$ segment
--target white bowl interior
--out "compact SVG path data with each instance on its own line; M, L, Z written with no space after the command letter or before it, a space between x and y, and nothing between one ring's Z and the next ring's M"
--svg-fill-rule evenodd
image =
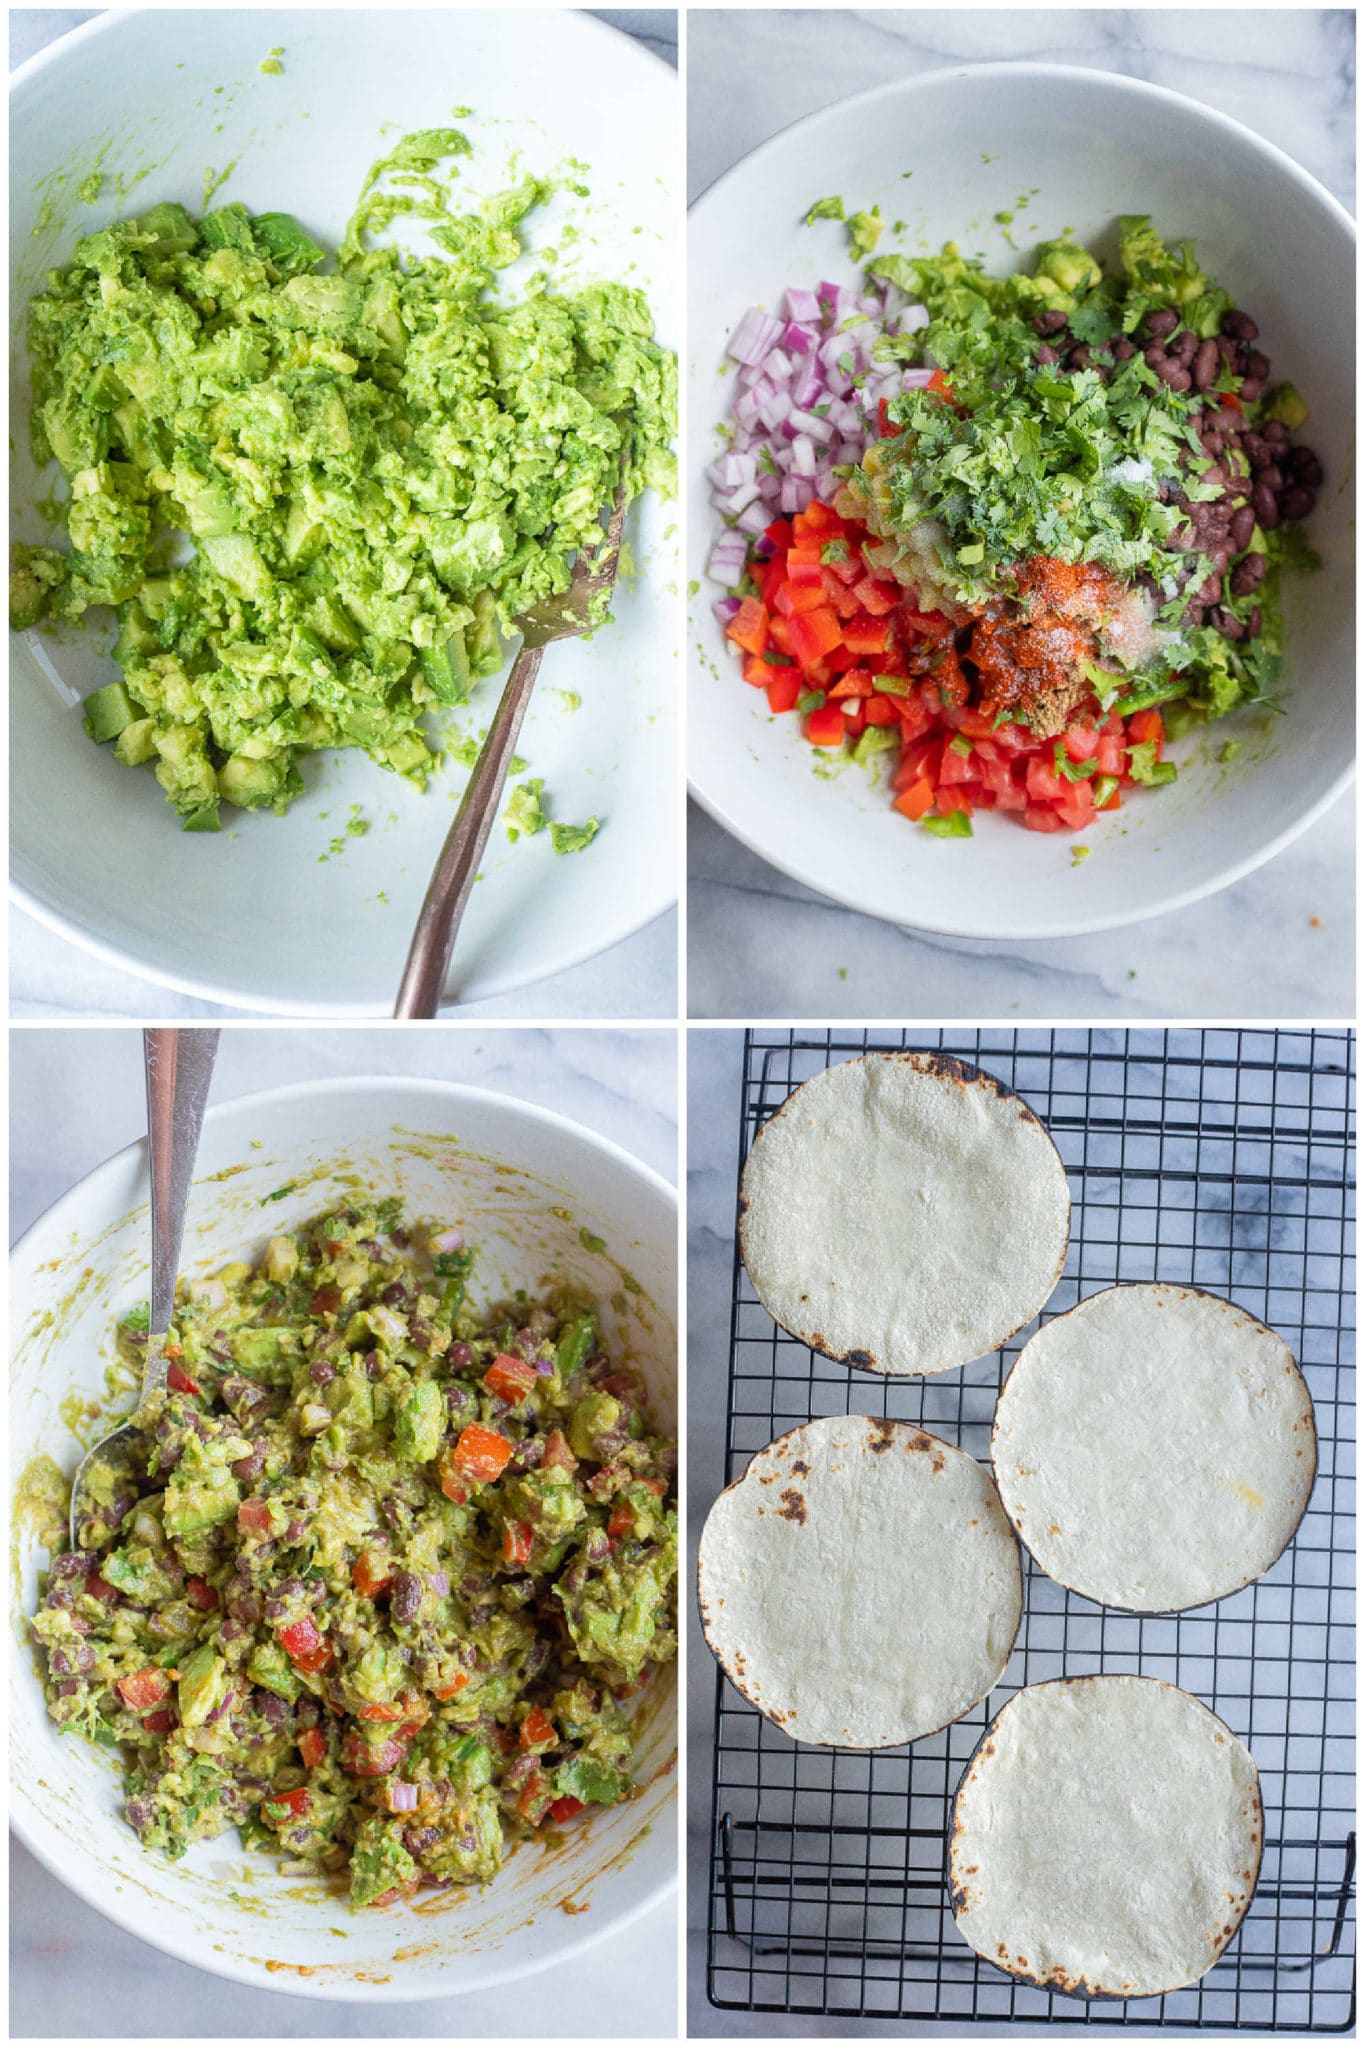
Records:
M644 1694L638 1727L638 1795L564 1833L559 1848L519 1847L488 1889L457 1888L380 1911L351 1913L342 1887L285 1876L267 1856L244 1854L235 1832L196 1847L179 1865L145 1853L121 1816L117 1764L90 1745L60 1737L47 1717L26 1624L46 1554L21 1526L13 1578L10 1734L13 1820L26 1842L71 1889L133 1933L176 1956L228 1977L312 1997L378 2001L449 1994L559 1963L657 1898L673 1879L675 1852L676 1683L671 1667ZM499 1096L434 1083L324 1083L226 1106L206 1122L181 1271L202 1274L327 1207L351 1177L402 1195L411 1212L462 1221L478 1254L473 1286L482 1298L556 1277L588 1287L601 1301L606 1344L644 1371L660 1426L676 1428L676 1202L671 1190L624 1154L562 1120ZM99 1400L113 1348L113 1320L147 1292L146 1150L133 1146L69 1191L21 1241L12 1268L14 1345L10 1400L11 1484L34 1453L45 1452L69 1472L80 1454L62 1409L72 1395ZM605 1253L584 1250L580 1229L605 1240ZM292 1181L295 1191L263 1208L263 1198Z
M174 197L199 210L207 167L234 166L217 198L294 212L330 248L338 241L369 166L405 131L450 124L455 100L475 109L464 125L476 151L465 172L472 199L503 188L512 158L538 173L585 161L589 200L561 195L529 224L533 250L546 248L568 220L583 232L558 267L560 277L623 277L647 291L663 341L678 346L675 209L675 81L666 67L632 40L582 14L478 10L237 11L110 16L31 70L14 93L11 123L12 492L18 533L48 540L33 506L41 494L29 455L25 306L43 272L104 221ZM102 956L178 988L275 1013L385 1014L392 1004L415 915L467 771L449 762L424 795L354 752L306 758L306 793L285 817L227 811L221 835L185 835L148 771L129 772L91 742L40 666L39 651L81 695L114 676L108 613L83 631L11 636L12 876L25 907ZM676 508L650 494L632 508L626 535L639 575L618 585L614 624L589 641L562 642L547 657L519 746L556 819L603 821L590 850L556 858L545 833L512 845L498 823L464 922L453 988L470 1001L528 983L597 952L661 913L676 896L676 820L671 791L676 759ZM485 731L503 679L491 678L453 723L467 736ZM102 200L82 205L75 188L99 161L108 175ZM282 44L284 76L261 75L259 61ZM534 268L534 254L506 275L511 290ZM347 834L354 806L369 830ZM135 179L123 202L114 178Z
M903 925L980 937L1059 935L1127 923L1225 886L1295 836L1344 786L1353 749L1354 239L1348 218L1303 171L1246 130L1193 102L1115 75L1027 65L967 67L906 79L817 115L772 140L716 183L692 210L690 232L688 553L691 595L690 774L694 791L724 826L775 865L828 896ZM748 304L776 306L786 285L855 278L840 225L802 225L803 206L827 191L907 225L903 236L885 233L878 252L929 253L951 239L999 272L1016 266L1040 242L1071 228L1090 246L1114 248L1117 215L1146 212L1166 237L1193 236L1202 265L1257 319L1275 377L1294 380L1312 409L1303 437L1322 456L1328 479L1307 532L1325 564L1315 575L1288 579L1282 716L1246 711L1178 744L1179 783L1134 795L1080 836L1090 856L1075 863L1070 834L1035 835L989 813L978 816L972 840L937 841L891 811L885 774L844 766L829 785L793 716L771 717L761 691L745 686L709 607L721 591L703 577L717 522L702 473L734 387L724 345ZM1013 250L994 214L1013 210ZM1242 743L1233 763L1219 759L1226 740Z

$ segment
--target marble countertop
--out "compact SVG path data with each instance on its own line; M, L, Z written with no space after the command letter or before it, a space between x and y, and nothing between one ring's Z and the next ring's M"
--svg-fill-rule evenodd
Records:
M967 941L907 932L842 908L787 878L734 840L695 804L689 806L688 1010L692 1017L983 1017L1346 1016L1354 1013L1354 796L1349 793L1293 846L1239 885L1187 910L1117 932L1059 941ZM758 61L744 11L694 10L689 13L689 197L694 198L760 141L804 115L902 72L1015 56L1110 69L1191 94L1243 122L1292 155L1349 208L1354 204L1354 15L1348 10L1081 10L839 10L774 13Z
M526 1978L511 1992L488 1991L453 2000L350 2008L231 1985L157 1953L78 1901L16 1842L11 1845L10 2032L15 2037L164 2037L168 2031L187 2037L475 2038L518 2033L553 2038L673 2035L676 2015L677 1913L671 1902L653 1911L569 1970ZM496 1031L413 1025L407 1029L242 1029L223 1034L213 1100L326 1074L412 1074L464 1080L553 1108L612 1139L672 1181L677 1178L676 1037L672 1031ZM95 1026L85 1031L15 1031L11 1043L11 1229L16 1236L76 1179L144 1131L140 1034ZM611 1999L603 1996L603 1968L610 1957Z
M171 991L95 958L17 908L10 911L10 1015L14 1018L188 1019L245 1015L235 1009ZM461 1007L460 1018L673 1017L677 1011L678 918L673 910L588 962L516 992ZM98 10L33 10L12 13L9 26L11 70L93 16ZM677 67L676 11L665 9L587 10L640 41Z

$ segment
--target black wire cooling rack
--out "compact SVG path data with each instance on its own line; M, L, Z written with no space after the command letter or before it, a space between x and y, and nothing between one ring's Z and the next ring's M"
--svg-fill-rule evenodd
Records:
M1262 1581L1210 1607L1167 1618L1111 1612L1054 1584L1025 1558L1025 1614L1015 1655L989 1700L940 1735L894 1750L858 1754L803 1747L776 1730L717 1674L708 1924L708 1996L716 2007L845 2017L1342 2033L1354 2021L1353 1534L1353 1305L1352 1040L1347 1031L1202 1030L746 1033L740 1156L797 1083L844 1056L903 1047L952 1051L1016 1089L1046 1123L1068 1169L1073 1199L1071 1250L1044 1319L1116 1281L1164 1280L1224 1294L1278 1330L1300 1360L1315 1403L1320 1463L1314 1495L1294 1543ZM943 1886L945 1828L953 1792L983 1728L1013 1690L1042 1679L1101 1671L1139 1672L1173 1681L1207 1702L1249 1744L1260 1768L1267 1836L1260 1884L1238 1938L1198 1986L1143 2000L1080 2000L1014 1980L979 1959L957 1933ZM774 1328L735 1256L727 1413L727 1480L773 1437L816 1416L852 1411L916 1422L985 1459L998 1388L1029 1331L966 1371L903 1383L835 1364Z

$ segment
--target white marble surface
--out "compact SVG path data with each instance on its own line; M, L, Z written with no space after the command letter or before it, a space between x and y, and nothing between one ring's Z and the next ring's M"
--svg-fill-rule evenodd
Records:
M184 1019L239 1016L245 1013L165 989L93 957L16 908L10 918L10 1016L17 1018ZM678 917L675 910L586 963L521 990L461 1007L461 1018L668 1018L677 1014ZM33 9L12 12L9 17L9 61L12 69L99 11ZM672 65L677 63L676 11L663 9L587 10L641 41Z
M174 2037L655 2037L674 2034L676 2019L676 1908L659 1908L564 1971L451 2001L357 2008L240 1988L163 1957L77 1901L15 1842L11 1844L10 2034L19 2038ZM677 1036L673 1030L498 1031L478 1027L413 1027L405 1029L246 1028L223 1034L212 1100L323 1074L410 1074L464 1080L551 1107L616 1141L672 1181L677 1177ZM139 1032L97 1027L78 1031L21 1029L11 1032L11 1230L16 1236L71 1183L145 1129Z
M1184 911L1110 935L1012 944L954 940L903 932L821 899L740 846L695 805L689 807L688 1010L693 1017L1222 1017L1344 1017L1354 1013L1354 799L1349 794L1296 844L1239 886ZM956 63L1023 57L1120 71L1198 97L1258 131L1297 159L1348 207L1354 204L1354 13L1348 10L1005 10L778 12L757 51L745 11L692 10L688 25L689 194L693 198L766 137L811 111L894 76Z

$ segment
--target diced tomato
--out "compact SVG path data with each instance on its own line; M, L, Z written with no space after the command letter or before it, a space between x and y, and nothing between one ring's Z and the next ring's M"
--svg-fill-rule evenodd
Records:
M357 1731L349 1731L342 1739L340 1757L342 1768L354 1776L384 1776L397 1768L406 1754L408 1745L399 1735L390 1736L380 1743L373 1743Z
M799 670L792 667L783 669L768 669L767 698L770 710L775 714L783 714L792 710L803 692L803 683Z
M168 1698L172 1682L167 1672L157 1667L150 1667L117 1680L116 1689L126 1704L139 1714L152 1711Z
M311 1806L311 1796L307 1787L299 1787L281 1792L272 1792L264 1803L273 1807L283 1807L291 1817L297 1817L309 1810Z
M310 1305L310 1315L321 1316L335 1313L341 1302L341 1292L335 1285L325 1284L316 1289L311 1298Z
M1243 402L1238 394L1227 392L1219 394L1220 404L1239 413L1243 411Z
M949 744L944 750L940 775L940 788L960 786L974 779L980 779L973 762L973 756L970 749L964 756L953 744Z
M503 1435L474 1423L464 1429L453 1449L453 1461L476 1483L489 1483L500 1476L512 1453L512 1444Z
M551 1802L548 1809L549 1817L557 1824L561 1824L585 1810L584 1803L571 1795L566 1795Z
M955 402L953 386L941 368L935 368L926 388L932 394L951 404Z
M614 1542L632 1534L635 1526L634 1510L627 1501L619 1501L614 1507L607 1528L608 1537Z
M181 1365L172 1360L168 1363L167 1376L167 1385L172 1391L197 1395L201 1394L201 1388L183 1369Z
M211 1611L219 1607L219 1596L215 1588L201 1577L190 1577L186 1583L186 1597L190 1604L201 1611Z
M298 1737L298 1748L306 1768L315 1769L325 1761L327 1753L327 1743L320 1730L314 1726L303 1730Z
M353 1587L363 1598L372 1599L390 1587L393 1579L393 1561L386 1552L373 1548L367 1548L359 1553L352 1569Z
M816 747L842 747L845 736L845 720L842 708L837 704L829 703L808 713L805 729L807 739Z
M534 1533L530 1525L523 1520L512 1519L505 1524L503 1535L503 1562L512 1566L521 1566L529 1562L533 1548Z
M315 1673L328 1669L334 1661L334 1652L309 1615L279 1630L279 1639L296 1668L307 1673Z
M973 803L967 787L951 787L940 783L936 795L937 808L942 815L949 815L960 811L970 817L973 809Z
M268 1534L271 1527L271 1516L268 1502L256 1496L241 1503L237 1511L237 1523L240 1530L258 1534Z
M1127 767L1125 746L1122 734L1100 733L1094 757L1097 763L1097 772L1101 775L1119 776L1124 773Z
M1057 811L1051 805L1035 804L1029 803L1024 812L1024 824L1029 829L1041 832L1053 832L1061 829L1062 821Z
M884 617L890 614L903 599L900 586L884 582L872 576L868 576L856 585L855 593L864 611L875 617Z
M1084 762L1094 757L1100 735L1092 728L1075 726L1068 729L1064 736L1065 751L1073 762Z
M745 598L741 603L740 610L726 628L726 635L748 653L762 654L768 642L768 615L765 607L754 598Z
M541 1751L555 1746L559 1739L553 1723L540 1707L533 1707L521 1724L519 1735L519 1746L524 1751Z
M170 1733L178 1726L177 1713L171 1708L166 1706L142 1718L142 1726L152 1736L162 1736Z
M1033 755L1028 761L1027 774L1027 788L1029 796L1037 803L1055 802L1063 793L1067 786L1046 757Z
M888 401L884 398L879 398L877 407L879 428L881 438L889 438L894 437L898 430L889 418Z
M509 1354L497 1354L484 1375L482 1383L488 1391L510 1403L518 1403L534 1389L538 1376L533 1365Z

